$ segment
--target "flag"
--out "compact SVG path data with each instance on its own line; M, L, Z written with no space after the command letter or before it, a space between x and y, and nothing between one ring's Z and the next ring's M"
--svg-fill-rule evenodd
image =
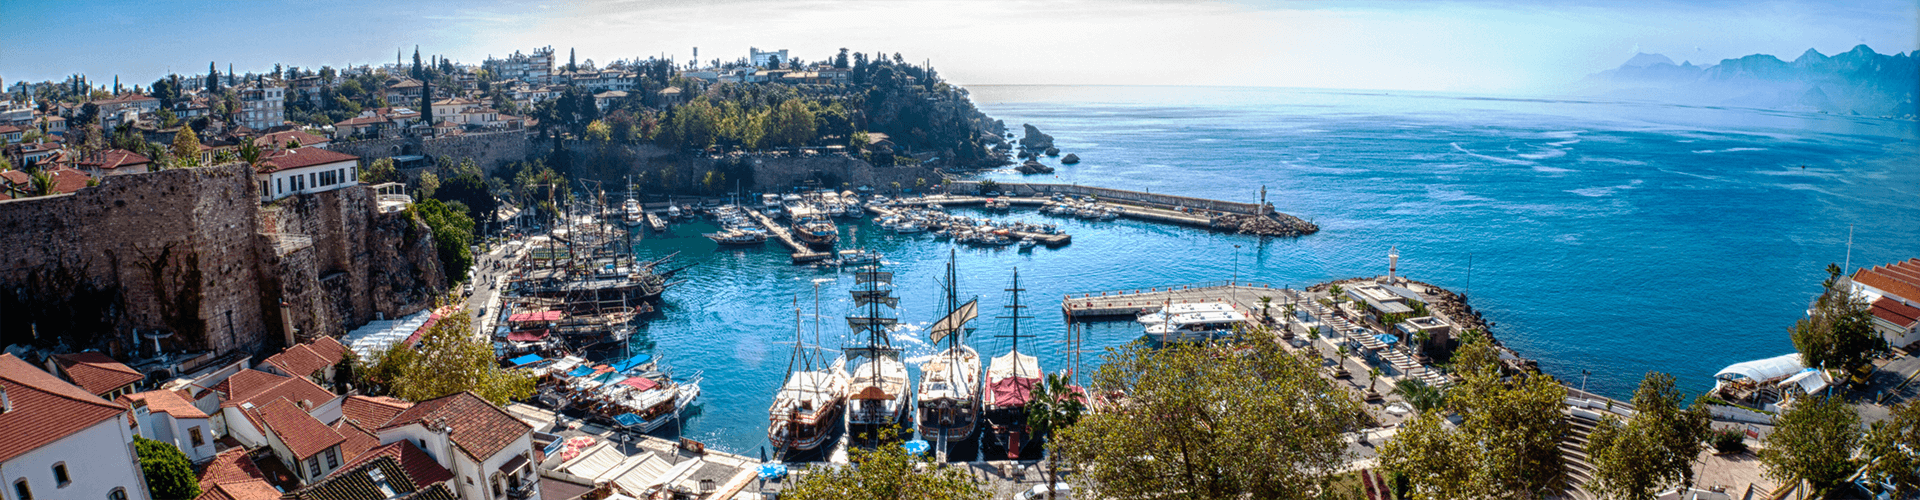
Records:
M929 330L932 342L938 343L946 336L958 331L968 322L977 317L977 298L964 304L932 325Z

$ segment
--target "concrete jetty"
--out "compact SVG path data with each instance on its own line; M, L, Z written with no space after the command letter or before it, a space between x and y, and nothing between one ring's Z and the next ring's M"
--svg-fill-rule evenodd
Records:
M651 229L656 232L663 232L667 230L667 225L661 217L651 211L644 214L646 222Z
M797 240L785 226L777 223L761 212L753 210L746 210L746 212L765 228L771 236L792 251L792 262L797 263L811 262L827 259L831 253L813 251L810 247Z
M1032 238L1039 244L1052 248L1063 246L1071 243L1071 236L1063 233L1053 234L1017 231L1010 231L1010 236L1014 239ZM985 198L963 197L940 197L924 198L900 202L904 205L923 207L929 204L938 203L946 204L943 200L960 200L954 205L979 204L984 203ZM872 205L865 206L868 212L881 217L890 217L896 215L897 211Z
M1120 316L1130 317L1155 310L1169 304L1226 302L1251 315L1261 311L1261 297L1272 297L1272 309L1296 297L1299 291L1272 287L1268 284L1242 281L1218 281L1160 287L1071 293L1062 298L1061 306L1067 317L1075 319L1093 319Z
M993 189L1010 195L1001 199L1018 206L1039 206L1049 201L1048 197L1056 194L1077 197L1093 197L1101 203L1124 207L1121 216L1133 219L1268 236L1301 236L1318 232L1317 225L1294 216L1277 212L1271 203L1246 203L1089 186L1035 183L997 183ZM938 201L943 204L965 205L984 203L983 190L979 181L956 181L951 184L947 197L953 201Z

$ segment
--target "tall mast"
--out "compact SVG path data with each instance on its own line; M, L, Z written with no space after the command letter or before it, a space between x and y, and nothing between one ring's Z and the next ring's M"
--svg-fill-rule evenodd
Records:
M1004 290L1012 293L1012 304L1003 307L1011 310L1010 314L999 318L1012 319L1011 334L1000 337L1011 337L1014 368L1014 374L1019 375L1020 363L1018 350L1019 328L1020 320L1031 317L1021 315L1021 310L1027 307L1021 304L1019 300L1020 292L1025 290L1018 285L1018 268L1014 269L1012 287Z
M947 265L947 280L946 287L947 314L951 314L958 309L957 294L956 267L957 249L950 249L950 259ZM955 331L951 342L951 346L957 348L959 341L959 332Z

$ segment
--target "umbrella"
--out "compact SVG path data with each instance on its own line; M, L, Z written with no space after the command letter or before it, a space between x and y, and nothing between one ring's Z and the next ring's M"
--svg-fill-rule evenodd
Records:
M1399 338L1392 334L1380 334L1375 336L1376 340L1386 344L1395 344L1399 342Z
M930 444L927 441L917 439L908 441L902 445L904 450L911 454L917 455L925 452L930 448Z

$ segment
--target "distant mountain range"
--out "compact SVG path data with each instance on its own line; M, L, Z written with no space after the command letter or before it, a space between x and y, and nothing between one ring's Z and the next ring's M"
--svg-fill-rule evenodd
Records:
M1677 65L1665 55L1639 53L1617 68L1594 73L1574 85L1578 94L1673 102L1880 116L1913 117L1920 114L1916 93L1920 91L1920 50L1913 53L1879 54L1863 44L1848 51L1828 57L1811 48L1790 63L1765 53L1724 60L1715 65L1697 66L1688 61Z

